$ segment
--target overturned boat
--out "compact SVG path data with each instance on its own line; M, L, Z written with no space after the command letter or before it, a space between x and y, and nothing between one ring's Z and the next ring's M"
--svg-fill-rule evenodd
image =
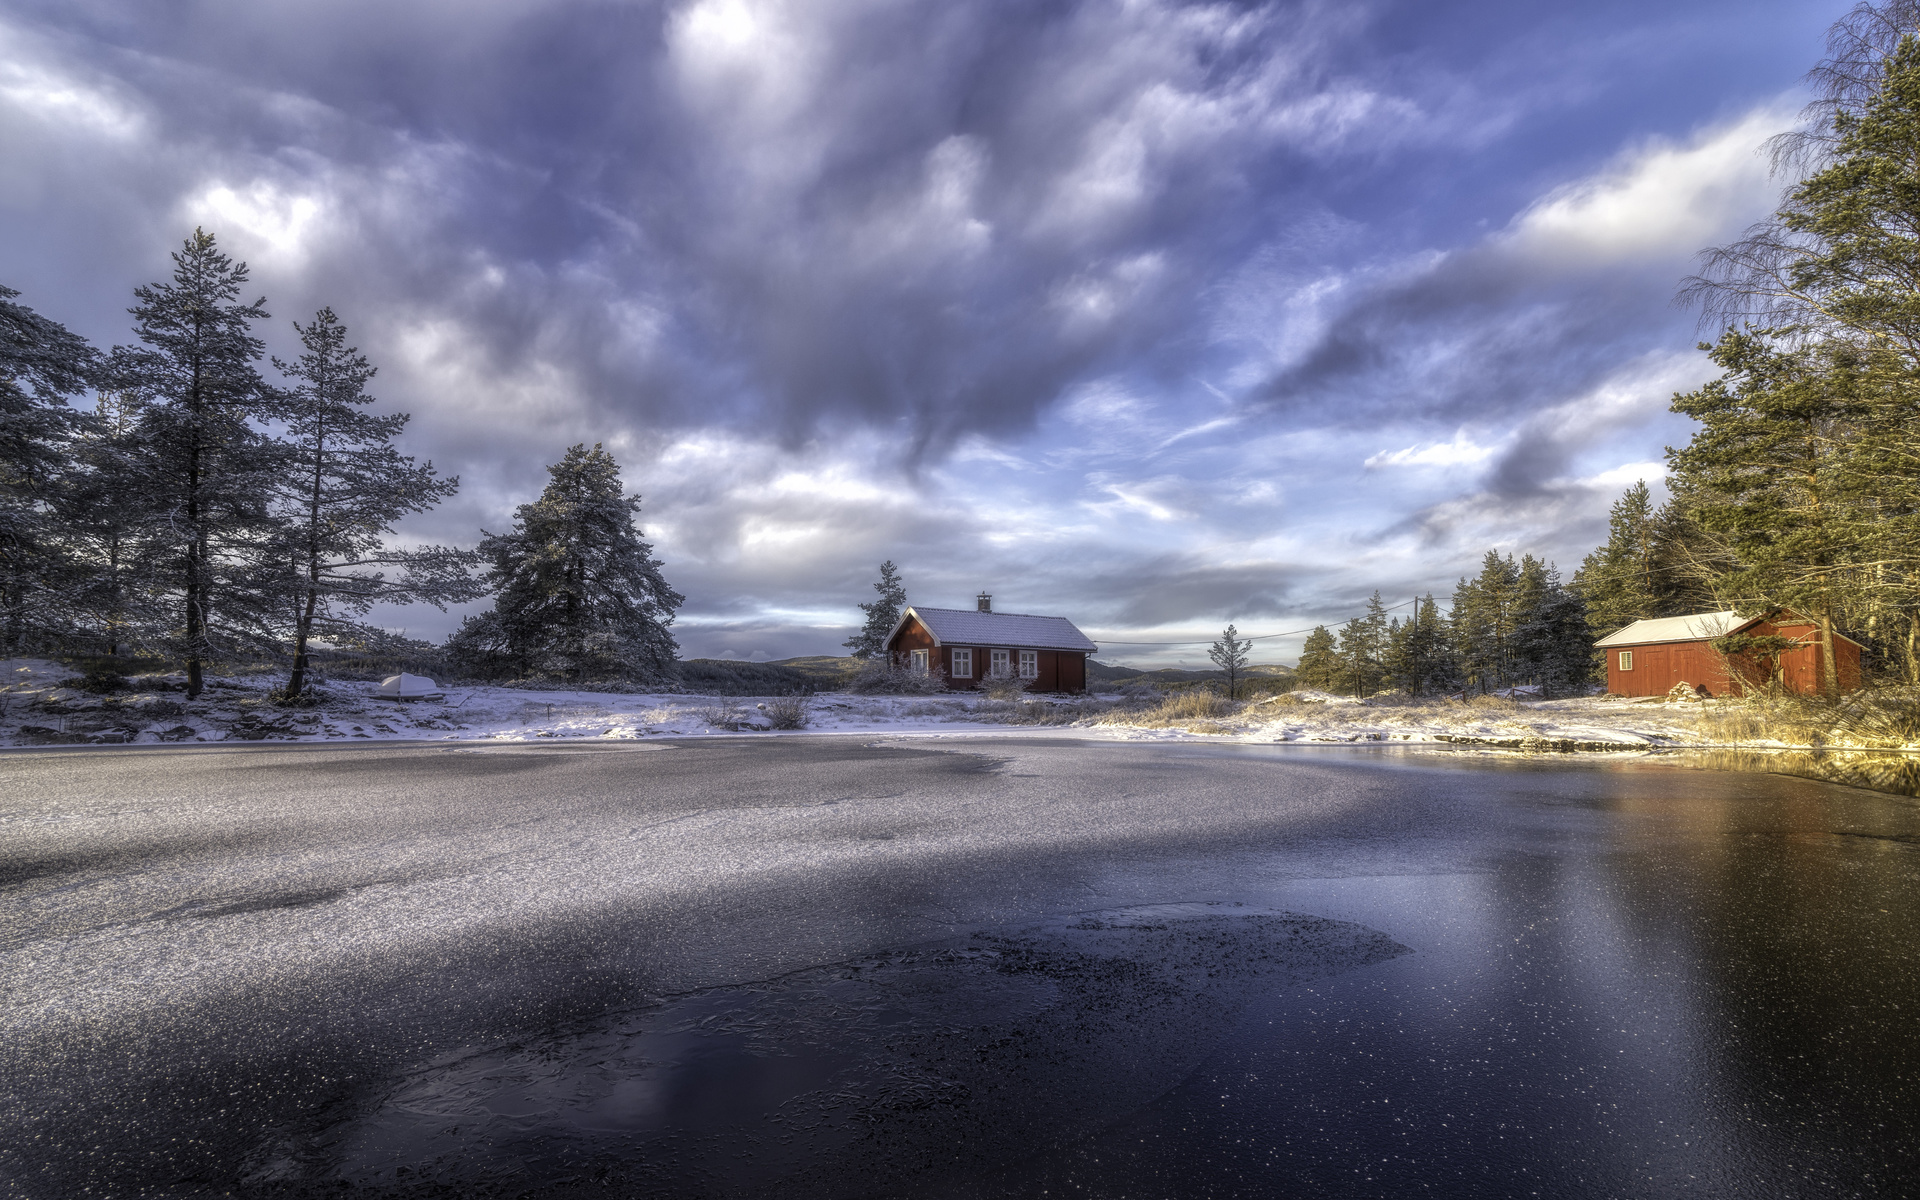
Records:
M383 679L376 692L377 697L384 699L409 700L443 699L444 693L431 678L404 673Z

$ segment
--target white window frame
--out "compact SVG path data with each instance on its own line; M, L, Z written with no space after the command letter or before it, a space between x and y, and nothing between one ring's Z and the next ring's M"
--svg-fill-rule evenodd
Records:
M1634 670L1633 659L1633 652L1629 650L1618 651L1618 669L1623 672L1628 672Z
M1031 680L1038 678L1038 650L1020 650L1019 655L1019 678Z
M920 673L926 673L929 668L929 651L925 648L910 650L909 661L910 670Z
M973 679L973 650L969 648L956 648L951 651L951 677L957 679Z
M1012 671L1011 667L1010 652L1005 649L990 649L989 654L989 676L995 678L1004 678L1011 677Z

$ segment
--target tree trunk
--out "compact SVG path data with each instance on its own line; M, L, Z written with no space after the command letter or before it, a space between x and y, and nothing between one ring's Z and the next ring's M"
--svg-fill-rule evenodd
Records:
M1920 611L1908 613L1908 627L1905 643L1906 674L1909 684L1920 684Z
M1834 642L1833 623L1830 606L1823 606L1819 622L1820 632L1820 647L1822 658L1822 690L1829 697L1837 697L1840 691L1837 664L1834 654Z
M296 625L294 662L284 697L291 701L305 690L309 664L307 647L317 603L317 587L310 573L310 582L303 613Z

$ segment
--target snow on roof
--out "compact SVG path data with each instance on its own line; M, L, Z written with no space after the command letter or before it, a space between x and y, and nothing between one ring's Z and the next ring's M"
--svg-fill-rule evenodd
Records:
M1093 653L1099 649L1070 620L1061 617L910 606L903 613L894 635L909 617L916 618L927 628L939 645L950 645L1069 650Z
M1597 641L1595 646L1606 647L1668 642L1705 640L1724 636L1737 628L1750 622L1739 617L1736 611L1728 611L1639 620Z

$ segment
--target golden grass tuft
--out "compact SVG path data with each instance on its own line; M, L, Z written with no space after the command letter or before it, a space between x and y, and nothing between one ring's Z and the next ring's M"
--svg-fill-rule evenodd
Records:
M1242 705L1205 690L1193 689L1181 691L1167 697L1151 708L1131 710L1121 709L1111 710L1100 717L1100 723L1155 728L1185 727L1195 722L1216 722L1219 718L1231 716L1240 711ZM1203 732L1226 732L1225 726L1196 731Z

